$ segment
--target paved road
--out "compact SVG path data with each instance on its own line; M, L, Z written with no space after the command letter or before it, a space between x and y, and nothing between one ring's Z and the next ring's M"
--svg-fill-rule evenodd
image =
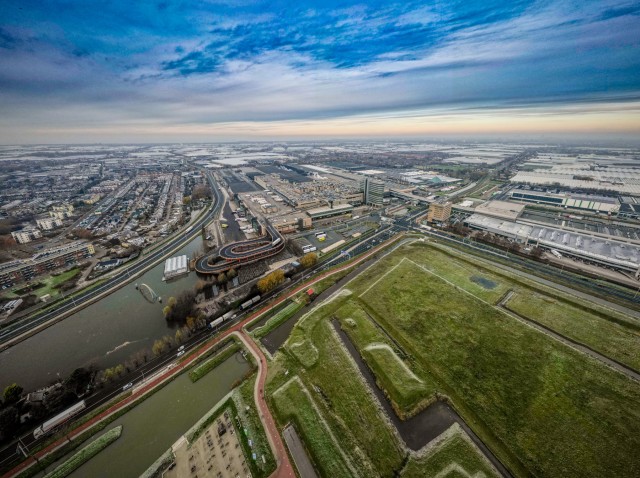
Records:
M293 425L289 425L283 429L283 433L285 441L293 458L299 473L302 478L319 478L315 470Z
M258 364L258 376L255 383L254 394L254 400L258 409L261 420L277 463L277 468L271 476L277 478L294 478L296 476L283 442L280 436L278 428L265 400L264 391L268 369L268 365L266 357L259 347L247 336L242 329L232 334L239 338L254 357Z

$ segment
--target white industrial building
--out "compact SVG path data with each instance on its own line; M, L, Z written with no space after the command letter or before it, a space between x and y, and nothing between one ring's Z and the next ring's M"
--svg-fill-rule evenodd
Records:
M520 171L509 180L513 183L522 183L534 185L553 186L560 186L573 189L591 190L614 191L627 194L640 194L640 170L633 168L609 167L593 167L587 165L583 166L556 166L549 169L529 171Z
M173 257L166 260L164 269L163 280L168 280L188 273L189 271L188 263L186 254L181 256Z
M465 224L470 228L489 232L525 244L536 245L548 250L556 250L563 254L608 267L630 271L636 274L640 265L640 245L633 244L609 238L569 231L549 226L530 225L486 216L478 214L474 214L465 220Z

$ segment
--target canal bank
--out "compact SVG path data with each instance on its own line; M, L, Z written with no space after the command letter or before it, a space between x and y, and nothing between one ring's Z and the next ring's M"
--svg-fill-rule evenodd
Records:
M142 473L167 449L231 390L233 386L251 369L250 365L238 352L223 362L199 381L192 383L186 372L181 375L125 414L108 425L107 430L122 424L123 428L122 435L116 442L76 470L70 477L137 477ZM46 469L51 470L65 459L61 460ZM43 472L35 476L44 476Z
M75 368L92 365L102 368L116 365L123 362L132 354L145 348L150 349L154 341L168 334L174 335L175 330L167 324L162 313L162 302L149 303L136 288L135 284L146 284L166 301L168 297L194 287L198 279L194 272L186 276L167 282L162 281L164 266L162 261L133 282L129 283L100 300L22 342L0 353L0 388L16 382L26 390L34 390L69 375ZM202 238L198 236L174 254L190 256L202 247Z

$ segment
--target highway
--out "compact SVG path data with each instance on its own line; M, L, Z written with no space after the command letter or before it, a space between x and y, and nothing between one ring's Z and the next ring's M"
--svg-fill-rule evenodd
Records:
M79 293L60 302L53 310L20 321L8 326L0 331L0 351L4 350L13 345L20 336L57 319L62 315L70 313L76 309L87 305L106 294L122 286L161 261L165 256L192 239L201 233L201 227L215 218L221 206L221 195L217 188L217 184L211 173L207 172L206 174L215 196L215 200L212 205L210 210L193 224L188 234L178 234L161 247L140 259L134 264L120 271L118 275L109 279L101 285Z

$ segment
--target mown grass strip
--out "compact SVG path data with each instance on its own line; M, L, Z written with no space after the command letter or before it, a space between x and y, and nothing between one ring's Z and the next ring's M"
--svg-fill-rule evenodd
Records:
M97 439L93 441L45 476L45 478L64 478L70 474L96 455L120 437L122 432L122 426L118 426L110 430Z
M255 330L253 334L256 339L262 338L290 318L306 304L301 301L292 301L288 304L272 317L261 327Z
M234 354L240 349L240 345L234 341L233 343L211 358L203 362L199 365L189 371L189 377L192 382L196 382L208 373Z

